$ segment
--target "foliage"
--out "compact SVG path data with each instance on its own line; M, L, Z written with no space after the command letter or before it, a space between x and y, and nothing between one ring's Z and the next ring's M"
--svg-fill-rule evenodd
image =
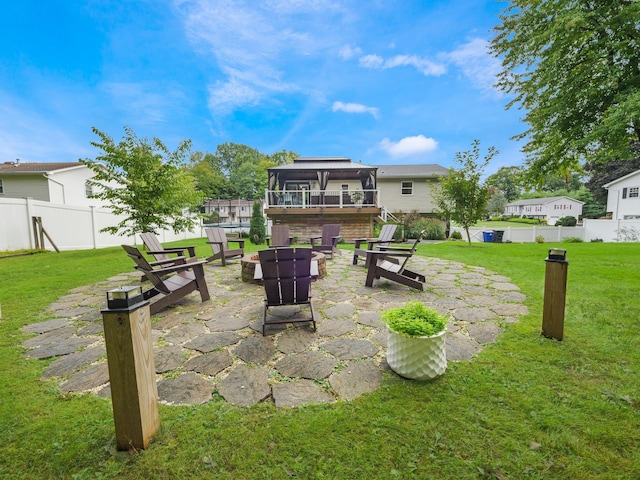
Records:
M575 217L571 216L566 216L558 219L555 224L557 226L567 226L572 227L577 225L577 220Z
M394 308L384 311L380 319L388 325L390 329L408 337L414 337L433 336L443 331L446 327L447 323L447 319L434 310L417 301L407 302L403 307Z
M582 238L578 237L564 237L566 238L562 239L562 243L583 243L584 241Z
M451 234L450 238L457 240L462 240L462 236L461 232L457 231L453 231Z
M522 186L525 173L523 167L519 166L500 167L497 172L487 177L486 184L490 187L495 187L502 193L507 202L511 202L519 198L523 191Z
M572 1L532 2L528 0L513 0L502 14L491 47L494 55L502 58L502 68L497 85L502 91L514 96L507 108L517 105L525 111L524 119L530 127L516 138L528 140L525 147L530 177L539 180L550 174L580 170L579 164L587 159L603 163L618 159L627 160L634 158L630 145L640 139L640 83L638 79L640 45L637 26L640 19L640 2L632 0L576 2Z
M640 242L640 230L635 227L623 227L617 230L617 234L620 238L620 241L625 242Z
M535 242L539 244L545 243L545 237L542 235L537 235L535 238Z
M405 229L404 225L400 224L397 224L397 227L394 233L393 240L398 242L403 241L405 237L404 233ZM374 236L377 237L379 236L383 225L390 223L395 223L393 222L381 222L375 224L374 229Z
M460 165L459 169L450 168L448 175L441 179L439 186L435 191L434 198L439 215L452 221L464 228L469 239L469 245L471 245L471 239L468 228L484 217L489 194L487 186L480 183L483 171L489 162L498 152L494 147L489 147L488 152L480 164L479 162L480 152L480 142L476 139L472 144L472 150L456 153L455 161Z
M636 142L633 147L635 158L631 160L616 160L605 163L599 163L595 161L590 161L586 163L585 170L590 176L585 185L592 193L594 201L603 206L603 213L607 203L608 191L603 186L608 183L640 169L640 142ZM598 218L596 217L585 217L588 218Z
M540 224L542 222L538 219L523 218L515 217L511 217L506 221L517 223L533 224L534 225Z
M436 219L420 218L409 224L406 228L406 238L418 238L421 234L421 238L432 240L441 240L446 238L442 221Z
M256 149L246 145L231 142L218 145L215 153L195 152L191 158L191 171L197 181L198 187L207 198L239 198L252 199L261 198L268 185L268 168L292 162L298 155L294 152L285 150L269 155L260 152Z
M203 201L195 188L193 179L183 166L191 144L189 140L182 140L176 150L172 152L157 138L149 139L137 137L131 128L124 127L125 134L123 140L116 144L111 137L94 127L92 131L99 137L99 141L90 143L103 152L94 159L79 160L96 174L89 182L94 188L92 197L110 202L110 208L114 214L125 216L116 226L105 227L100 231L123 235L132 235L143 232L155 232L170 227L176 233L191 229L198 224L198 218L195 214Z
M254 201L252 211L252 216L250 221L250 225L249 236L251 242L255 244L261 244L265 243L266 230L265 225L264 217L262 213L262 209L260 201Z
M496 189L492 193L490 186L490 196L487 205L486 210L489 215L495 214L499 214L503 212L508 202L506 198L501 191Z

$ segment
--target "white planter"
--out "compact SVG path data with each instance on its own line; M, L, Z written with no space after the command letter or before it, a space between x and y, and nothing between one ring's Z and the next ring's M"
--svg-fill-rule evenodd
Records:
M406 378L417 380L426 380L436 378L445 372L447 365L446 352L445 348L446 330L436 335L428 337L406 337L389 329L387 344L387 363L394 372Z

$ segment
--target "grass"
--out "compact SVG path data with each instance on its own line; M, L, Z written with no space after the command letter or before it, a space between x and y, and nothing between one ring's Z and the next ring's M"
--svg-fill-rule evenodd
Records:
M56 382L39 381L47 362L25 359L20 344L28 336L21 333L20 326L47 319L45 307L70 290L130 269L130 260L118 249L52 253L0 259L0 299L3 317L0 323L0 477L11 479L69 478L74 479L204 478L229 479L426 479L640 479L639 340L638 320L640 281L637 273L640 244L557 244L568 249L569 271L564 341L558 342L540 336L546 256L553 244L480 244L469 247L460 241L419 246L418 253L486 267L511 278L526 295L530 313L506 328L495 344L486 347L472 362L450 363L447 373L437 380L423 383L408 381L389 373L379 390L354 401L277 411L270 402L243 410L216 398L203 406L175 407L160 406L161 427L146 452L116 452L110 402L91 395L60 396ZM202 257L209 252L203 240L197 250Z

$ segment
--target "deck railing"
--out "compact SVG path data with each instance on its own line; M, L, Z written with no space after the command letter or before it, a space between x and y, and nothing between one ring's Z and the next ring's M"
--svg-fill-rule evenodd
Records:
M379 190L266 190L265 196L266 208L312 208L316 207L337 208L370 207L380 208L379 199Z

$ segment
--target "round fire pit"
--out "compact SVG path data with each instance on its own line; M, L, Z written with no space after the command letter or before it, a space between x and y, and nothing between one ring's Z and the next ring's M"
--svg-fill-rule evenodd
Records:
M248 255L244 255L241 260L241 280L248 283L261 284L261 280L254 279L256 265L259 265L259 255L255 253ZM312 261L317 261L318 265L318 278L322 278L326 276L326 258L324 254L320 252L313 252L312 257Z

